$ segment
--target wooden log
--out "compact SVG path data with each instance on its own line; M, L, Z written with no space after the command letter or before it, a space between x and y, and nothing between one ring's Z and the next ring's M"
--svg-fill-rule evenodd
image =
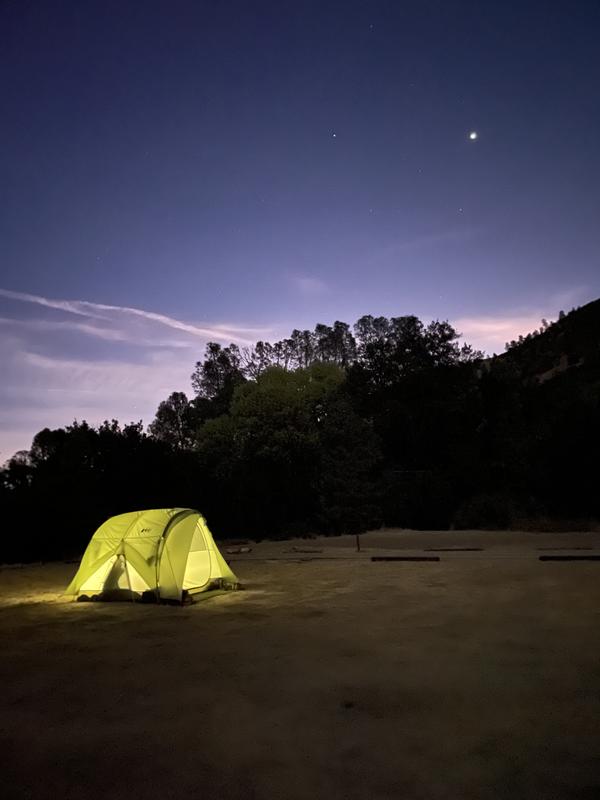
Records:
M600 561L600 555L546 555L538 557L540 561Z
M372 556L370 560L374 562L387 561L401 561L434 562L440 562L440 556Z
M483 548L477 547L448 547L446 548L424 548L424 552L473 552L477 551L478 552L483 550Z

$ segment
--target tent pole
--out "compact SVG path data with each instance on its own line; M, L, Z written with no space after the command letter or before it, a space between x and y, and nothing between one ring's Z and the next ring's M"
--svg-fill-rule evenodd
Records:
M157 542L156 548L155 563L155 574L156 574L154 591L157 604L160 600L159 578L160 574L160 559L162 555L161 543L164 547L164 529L160 538Z
M123 552L122 557L124 562L126 575L132 602L135 602L130 577L126 555Z

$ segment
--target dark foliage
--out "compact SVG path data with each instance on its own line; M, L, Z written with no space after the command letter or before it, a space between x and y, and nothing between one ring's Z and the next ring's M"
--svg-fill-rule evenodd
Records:
M565 315L490 360L458 341L457 332L446 322L423 323L415 317L362 317L352 328L343 322L316 326L314 331L293 331L289 339L242 349L210 343L192 375L194 399L178 391L162 402L146 434L139 423L121 426L115 421L93 428L84 422L36 435L30 451L16 454L0 471L0 499L7 530L2 558L13 561L46 559L79 554L95 528L108 516L137 508L191 506L203 510L217 536L272 538L320 533L356 532L382 524L419 528L520 526L578 525L600 518L596 457L600 444L600 300Z
M107 517L128 510L174 505L172 498L177 497L177 505L190 505L197 498L194 489L194 454L181 452L144 434L141 423L121 427L115 420L96 429L84 423L53 431L46 429L37 434L30 451L13 457L0 473L0 492L5 530L11 533L4 538L2 558L9 561L42 560L79 554L94 529Z

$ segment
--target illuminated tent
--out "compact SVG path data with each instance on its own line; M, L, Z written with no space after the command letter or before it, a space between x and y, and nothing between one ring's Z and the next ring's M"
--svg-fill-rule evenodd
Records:
M236 577L221 555L203 517L196 510L175 508L131 512L112 517L102 524L94 534L84 554L79 568L65 594L82 598L117 599L121 598L180 601L188 594L215 592L238 588L239 584Z

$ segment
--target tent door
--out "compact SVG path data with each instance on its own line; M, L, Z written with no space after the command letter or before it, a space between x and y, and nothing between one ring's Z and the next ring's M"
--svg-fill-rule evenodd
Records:
M211 574L211 554L207 547L203 534L199 526L197 525L194 532L188 556L184 578L183 589L189 590L203 587L210 582Z
M123 554L119 554L115 560L111 570L104 582L103 591L125 590L131 590L130 582L125 558Z
M124 554L120 554L115 557L114 563L103 585L103 591L128 591L134 593L142 593L150 588L146 582Z

